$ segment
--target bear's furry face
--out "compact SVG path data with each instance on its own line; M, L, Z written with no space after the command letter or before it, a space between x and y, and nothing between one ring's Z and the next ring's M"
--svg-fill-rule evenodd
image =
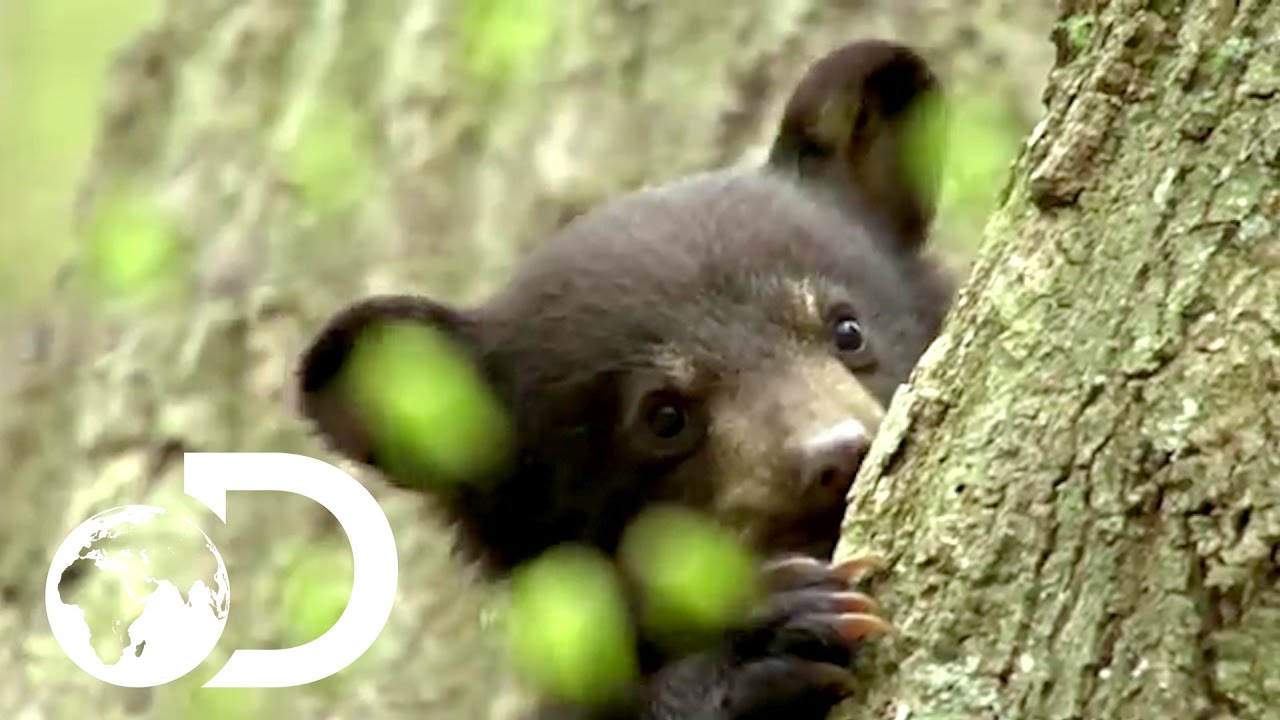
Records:
M332 319L302 360L303 409L337 450L376 467L381 463L358 404L336 381L361 334L384 320L419 322L445 332L478 368L514 421L515 452L489 477L440 495L472 549L497 568L507 568L563 541L582 541L612 551L629 521L651 503L675 502L711 513L763 552L829 553L837 537L847 492L890 398L937 332L950 295L950 283L921 252L922 234L933 209L930 182L907 184L898 163L907 98L924 98L934 85L922 61L898 46L865 42L836 52L815 66L792 100L768 166L759 170L713 172L627 195L583 215L537 250L504 289L478 308L456 309L423 297L399 296L362 300ZM827 138L833 97L854 105L836 138ZM391 476L403 486L422 486L421 478Z

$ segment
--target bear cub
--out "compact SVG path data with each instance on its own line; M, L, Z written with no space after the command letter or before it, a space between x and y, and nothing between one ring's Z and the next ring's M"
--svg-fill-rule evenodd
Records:
M709 172L627 194L579 216L533 252L506 286L478 307L458 307L415 295L376 296L341 310L320 330L300 360L301 411L334 450L380 471L392 484L421 489L430 467L412 473L388 463L343 375L357 341L382 322L418 323L444 334L471 363L511 418L512 448L477 479L430 491L457 524L460 546L497 576L563 542L585 543L612 555L627 524L646 508L672 503L707 514L734 531L766 561L760 571L771 594L748 626L728 632L704 651L679 657L649 656L642 686L617 707L606 710L546 705L544 717L702 718L732 720L756 717L819 718L850 692L852 655L865 639L888 629L869 597L850 591L850 582L871 563L868 557L830 566L849 491L892 395L936 335L952 297L953 281L925 249L942 168L941 149L917 132L941 107L939 82L925 61L907 46L870 39L838 48L812 65L792 93L763 167Z

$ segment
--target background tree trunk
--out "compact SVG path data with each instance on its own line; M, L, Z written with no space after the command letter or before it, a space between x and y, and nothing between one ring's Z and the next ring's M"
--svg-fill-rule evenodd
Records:
M284 390L295 354L323 317L360 293L410 287L455 300L469 300L499 281L521 251L588 204L636 185L723 163L759 160L787 90L808 61L842 41L873 34L905 38L933 55L956 86L1012 99L1011 112L1031 122L1047 55L1045 2L978 0L963 3L759 2L437 2L433 0L170 0L159 19L122 53L110 80L93 162L77 207L86 239L60 290L37 304L34 329L0 343L0 447L5 475L0 506L0 668L0 716L7 718L342 717L476 718L511 710L516 696L486 623L483 599L447 554L445 535L419 499L370 482L391 519L401 552L401 594L389 625L366 658L330 681L302 688L258 692L197 690L235 647L286 647L314 637L341 611L350 584L349 555L326 514L301 498L230 497L225 528L181 495L181 451L271 450L326 456L301 429ZM42 590L52 552L72 527L101 510L136 502L190 512L224 554L235 590L232 617L216 656L184 680L153 690L117 690L78 671L48 634ZM95 246L123 216L131 233L167 228L178 241L177 292L162 302L120 311L81 291ZM1256 497L1250 537L1261 543L1267 521ZM952 218L949 233L964 236L965 220ZM105 588L84 577L88 597ZM1223 312L1218 322L1249 322Z
M856 549L882 549L894 562L881 590L904 635L884 650L869 704L849 704L848 718L1154 718L1280 718L1280 197L1280 4L1266 0L1108 1L1063 3L1046 115L1017 162L1007 200L989 228L980 259L946 330L900 397L853 494L841 556Z

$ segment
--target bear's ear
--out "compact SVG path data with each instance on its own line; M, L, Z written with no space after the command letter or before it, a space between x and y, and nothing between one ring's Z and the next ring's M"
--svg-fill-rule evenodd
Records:
M467 313L423 297L408 295L381 295L359 301L338 312L320 330L302 354L297 369L299 410L332 449L351 459L376 468L395 485L420 490L439 485L427 475L457 471L457 465L441 467L435 461L439 458L417 456L411 465L389 455L404 448L395 442L421 443L425 438L403 436L421 431L422 427L386 430L387 413L400 417L423 417L413 403L432 403L433 399L457 397L456 387L460 380L478 380L484 390L492 390L478 343L478 323ZM414 340L378 354L376 363L363 361L375 354L366 351L370 347L386 350L388 336ZM452 365L431 361L443 349ZM379 386L373 394L369 393L370 377ZM410 335L388 331L411 330ZM363 372L353 370L359 364Z
M928 64L909 47L886 41L868 40L845 45L812 64L788 101L767 165L776 170L797 174L851 209L857 216L872 219L902 250L916 251L923 242L933 218L943 162L941 86Z

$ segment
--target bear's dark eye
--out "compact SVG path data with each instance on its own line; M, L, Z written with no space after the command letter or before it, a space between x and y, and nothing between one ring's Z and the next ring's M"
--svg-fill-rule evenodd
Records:
M671 439L677 437L684 429L686 425L686 416L684 410L672 402L664 401L656 404L651 407L646 418L649 429L657 437L663 439Z
M674 461L689 456L700 448L705 438L707 427L706 411L700 395L694 391L675 387L662 374L639 371L630 378L630 386L627 390L625 412L620 429L627 453L638 463Z
M855 318L846 315L836 318L832 326L835 343L840 352L853 353L861 351L866 347L866 339L861 325Z

